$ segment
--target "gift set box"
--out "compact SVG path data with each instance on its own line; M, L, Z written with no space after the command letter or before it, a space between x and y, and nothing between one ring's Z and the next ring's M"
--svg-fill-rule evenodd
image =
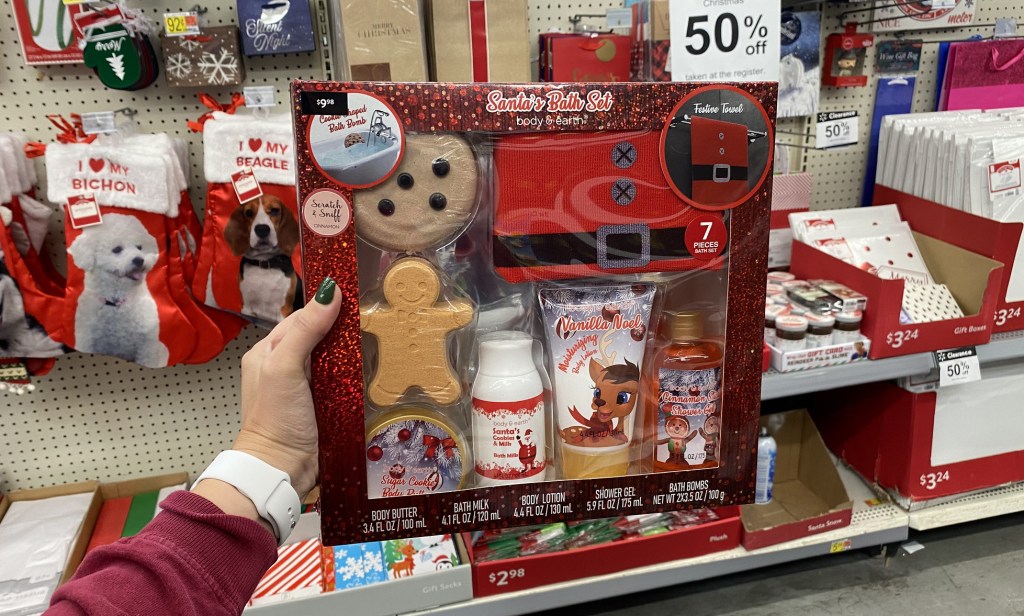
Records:
M528 32L528 0L430 0L427 5L430 47L430 67L432 80L442 82L531 82L530 48Z
M335 27L336 47L347 65L351 80L381 80L417 82L426 81L428 76L421 0L336 0L330 4L334 24L341 24L341 28Z
M915 393L892 384L878 384L840 390L822 396L816 405L815 419L828 446L858 473L888 490L899 504L911 510L938 503L965 493L1024 480L1024 422L1020 422L1020 399L1024 395L1018 367L1008 366L986 367L984 380L944 388L929 392Z
M670 83L522 85L294 82L293 86L304 275L310 291L328 274L338 281L343 316L314 353L311 370L320 436L321 504L324 541L334 544L692 508L740 504L752 501L761 358L751 352L764 336L756 301L765 291L775 84L714 85Z

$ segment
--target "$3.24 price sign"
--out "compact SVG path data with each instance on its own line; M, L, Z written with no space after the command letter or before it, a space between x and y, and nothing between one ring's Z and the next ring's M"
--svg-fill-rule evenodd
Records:
M936 360L938 365L940 381L938 386L942 387L972 382L981 380L981 373L979 361L975 347L962 347L962 348L940 351L936 351Z
M708 2L704 0L669 0L670 41L670 60L674 81L779 81L781 0L742 0L731 2Z
M859 137L859 117L857 111L841 111L820 113L817 118L816 149L824 149L856 144Z

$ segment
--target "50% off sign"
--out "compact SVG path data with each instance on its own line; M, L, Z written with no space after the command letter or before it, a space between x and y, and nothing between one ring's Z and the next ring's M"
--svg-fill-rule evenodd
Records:
M779 81L779 67L781 0L670 0L670 62L674 81Z

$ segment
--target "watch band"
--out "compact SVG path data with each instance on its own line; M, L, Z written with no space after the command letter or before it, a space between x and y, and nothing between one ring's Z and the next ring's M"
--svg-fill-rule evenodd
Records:
M193 485L193 490L203 479L216 479L231 485L252 501L260 517L270 524L279 546L285 542L295 526L301 513L301 503L297 493L292 485L288 474L247 453L231 450L227 450L220 453Z

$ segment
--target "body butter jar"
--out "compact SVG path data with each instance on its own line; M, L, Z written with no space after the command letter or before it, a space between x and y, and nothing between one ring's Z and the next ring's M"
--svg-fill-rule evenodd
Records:
M840 312L835 314L835 323L833 335L833 342L836 344L858 341L861 337L860 327L863 316L863 312L858 310L849 312Z
M815 348L829 346L833 344L833 334L835 322L835 318L830 315L820 315L808 314L804 316L808 322L808 329L806 339L806 346L809 348Z
M807 339L808 323L807 319L801 316L788 315L776 318L776 347L783 351L791 351L804 350L807 346Z

